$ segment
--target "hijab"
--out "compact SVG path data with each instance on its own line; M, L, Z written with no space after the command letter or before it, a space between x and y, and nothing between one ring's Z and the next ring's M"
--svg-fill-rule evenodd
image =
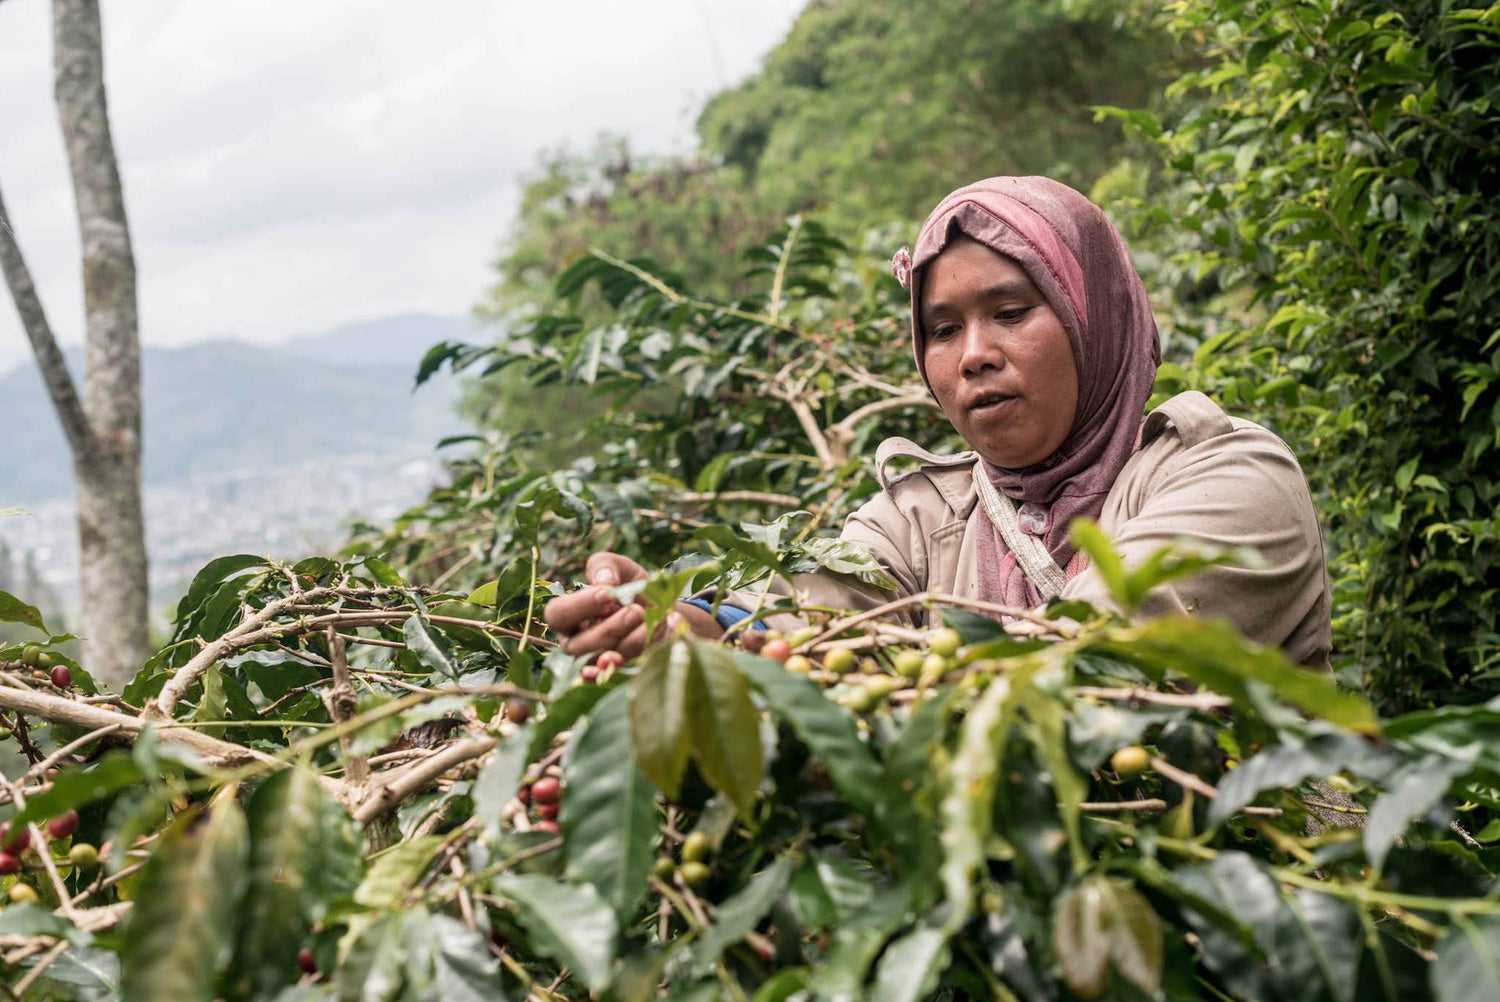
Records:
M1022 530L1041 537L1054 560L1070 579L1085 564L1071 544L1067 527L1077 517L1099 518L1108 492L1138 445L1144 411L1160 360L1160 341L1146 293L1118 231L1098 207L1067 185L1042 177L995 177L960 188L943 199L923 224L913 252L899 252L893 267L911 293L912 343L918 368L926 382L920 303L923 268L962 234L1017 262L1049 303L1067 333L1078 372L1078 405L1070 432L1056 452L1041 463L1022 469L1004 469L980 460L992 484L1019 506ZM993 526L980 540L980 592L985 600L1015 605L1038 605L1043 599Z

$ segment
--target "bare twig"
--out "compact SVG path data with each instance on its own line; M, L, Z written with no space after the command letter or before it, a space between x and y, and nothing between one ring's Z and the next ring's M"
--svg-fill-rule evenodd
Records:
M134 735L152 721L127 714L109 711L64 697L34 692L28 689L0 686L0 708L11 709L48 720L90 729L98 729L117 724L121 730ZM284 765L278 759L259 751L214 738L195 730L164 725L158 728L161 741L184 746L196 752L207 761L219 765L237 765L251 762L279 766Z
M122 728L124 724L118 719L109 724L91 731L58 749L46 758L29 768L20 781L23 786L33 778L44 778L48 769L73 751L97 739Z
M1106 813L1137 812L1160 813L1166 809L1166 802L1159 798L1149 798L1140 800L1113 802L1083 802L1078 805L1080 810L1090 813Z
M486 754L497 745L496 739L489 737L478 737L456 742L437 754L400 770L395 770L395 775L372 791L352 812L355 820L360 823L367 823L390 809L412 794L424 788L450 769Z
M326 694L325 701L333 720L336 724L345 722L356 713L357 703L347 662L345 642L333 627L329 625L327 632L333 681L332 689ZM369 780L369 766L365 756L351 755L352 737L344 734L340 739L340 745L346 757L345 779L358 786L364 786Z
M1077 686L1073 691L1076 695L1115 701L1146 703L1208 711L1225 708L1233 704L1231 699L1211 692L1185 693L1171 693L1142 688L1108 688L1085 686Z

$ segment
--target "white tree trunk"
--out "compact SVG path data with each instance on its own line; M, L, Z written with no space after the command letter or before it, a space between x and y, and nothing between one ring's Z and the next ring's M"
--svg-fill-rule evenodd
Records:
M84 407L92 434L93 450L74 454L78 502L84 635L87 639L88 665L117 685L132 676L148 654L147 568L140 483L141 405L136 275L120 179L107 116L98 0L54 0L54 53L55 97L73 180L81 238L87 332Z
M100 20L97 0L54 0L54 51L55 97L73 180L81 237L86 319L86 381L82 402L67 370L0 200L0 263L72 451L78 502L85 667L116 686L131 678L148 654L147 570L140 485L141 412L136 278L120 180L109 128L104 86Z

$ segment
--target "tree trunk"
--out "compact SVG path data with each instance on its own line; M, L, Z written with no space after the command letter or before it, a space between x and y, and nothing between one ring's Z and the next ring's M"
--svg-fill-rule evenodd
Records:
M55 97L71 169L80 228L87 331L84 407L92 435L92 450L75 452L84 630L89 654L88 665L117 685L133 676L148 653L147 567L140 483L141 407L136 275L120 179L107 116L98 0L54 0L54 51Z

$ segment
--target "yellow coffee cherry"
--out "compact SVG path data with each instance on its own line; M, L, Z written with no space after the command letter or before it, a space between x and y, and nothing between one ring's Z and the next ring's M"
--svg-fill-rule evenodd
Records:
M923 656L919 651L907 649L900 652L896 657L894 663L895 671L904 678L915 678L919 676L923 665Z
M21 882L17 882L10 888L9 895L11 901L17 904L38 902L39 897L35 889L28 884Z
M1146 770L1149 763L1149 755L1145 749L1138 745L1130 745L1117 750L1111 758L1111 767L1121 778L1131 778L1139 775Z
M942 628L933 633L929 640L929 651L947 657L951 657L958 651L962 644L961 635L955 630L951 628Z
M824 655L824 667L829 671L839 674L844 674L852 671L856 664L856 657L853 651L847 648L833 648Z
M806 657L802 655L793 655L788 658L784 664L785 669L790 672L797 674L806 675L812 670L812 662Z

